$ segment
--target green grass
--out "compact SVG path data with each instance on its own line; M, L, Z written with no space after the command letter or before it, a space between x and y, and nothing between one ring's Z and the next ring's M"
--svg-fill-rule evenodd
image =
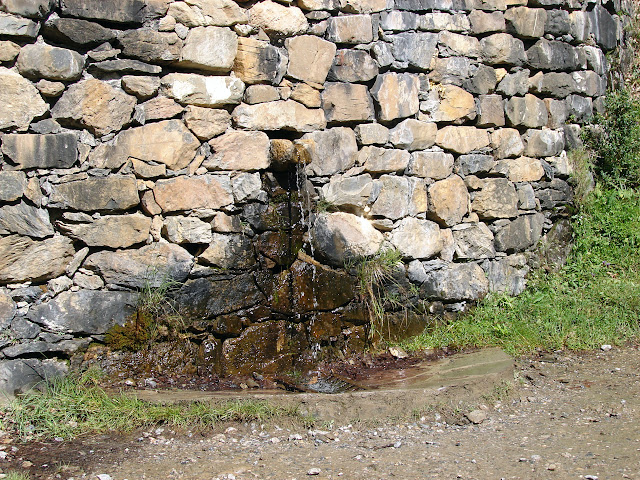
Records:
M478 305L473 312L450 323L438 323L421 335L404 343L403 348L413 351L431 347L456 347L460 348L498 346L512 354L523 354L540 348L546 350L565 349L579 350L596 348L603 344L619 344L640 339L640 192L631 190L604 190L596 189L585 201L580 214L574 218L575 246L567 265L557 273L537 272L530 277L527 290L517 297L490 295Z
M146 402L123 394L109 394L98 386L99 377L94 370L80 374L59 378L44 386L42 391L34 390L16 399L3 410L1 429L12 431L24 439L41 437L50 438L58 437L67 439L86 434L113 431L127 432L137 428L158 425L166 425L178 427L201 428L213 425L221 421L264 421L277 416L298 417L296 409L277 407L262 401L232 401L219 405L206 402L174 403L167 404Z
M5 475L4 480L30 480L30 475L26 473L23 473L15 471L7 471L6 476Z

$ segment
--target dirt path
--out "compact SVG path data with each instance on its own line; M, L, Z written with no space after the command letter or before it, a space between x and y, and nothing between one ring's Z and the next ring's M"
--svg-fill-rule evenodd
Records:
M376 423L349 423L349 419L336 418L334 422L308 430L300 425L245 425L221 426L219 431L188 434L159 429L124 437L113 435L73 442L21 445L0 464L3 469L30 461L32 478L95 479L98 474L108 475L115 480L130 479L271 479L286 480L310 478L329 479L507 479L640 479L640 352L636 346L583 354L547 354L518 362L516 377L509 392L463 405L450 404L425 412L420 418L397 421L382 418ZM465 414L477 422L472 424Z

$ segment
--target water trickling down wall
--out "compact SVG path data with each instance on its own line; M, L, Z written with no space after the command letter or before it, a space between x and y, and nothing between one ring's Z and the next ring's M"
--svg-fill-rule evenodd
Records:
M603 107L607 70L605 54L624 40L619 1L563 0L313 0L238 2L232 0L1 0L0 5L0 123L2 160L0 177L0 389L11 392L46 376L67 370L67 360L134 315L139 289L170 280L181 282L175 298L192 334L195 361L223 373L287 370L297 358L313 355L320 346L343 352L362 348L369 316L358 299L356 280L342 269L345 260L393 247L402 253L406 267L394 282L412 293L401 301L420 304L430 312L457 311L491 291L521 292L529 266L527 253L566 213L572 197L566 151L579 144L579 127ZM422 328L425 318L414 314L411 329Z

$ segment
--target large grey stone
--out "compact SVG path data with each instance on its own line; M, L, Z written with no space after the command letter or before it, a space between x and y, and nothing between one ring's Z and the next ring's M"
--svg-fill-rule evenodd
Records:
M173 32L159 32L149 29L140 29L136 30L129 30L118 38L122 46L122 51L125 56L134 58L149 63L167 63L174 62L179 60L183 44L182 40Z
M372 146L366 146L361 149L356 158L357 164L362 165L365 171L373 173L382 173L401 172L405 170L409 164L410 156L409 152L399 149L388 149Z
M0 228L12 233L38 238L50 237L55 233L49 217L49 213L46 209L37 208L23 201L14 205L5 205L0 208Z
M145 243L148 240L151 226L151 218L139 213L128 215L102 216L88 223L59 223L60 228L70 237L83 243L88 246L93 247L125 248L137 244Z
M438 41L439 51L441 56L462 56L472 58L476 58L480 56L481 51L478 39L472 36L464 35L445 31L440 33Z
M230 28L210 26L212 27L198 27L191 29L184 42L180 56L179 65L188 68L208 71L218 73L229 72L233 66L238 47L237 35Z
M57 0L3 0L0 4L0 11L4 11L10 13L25 17L40 19L46 17L57 4Z
M536 157L549 157L558 155L564 150L565 144L563 131L553 130L545 128L540 130L534 129L527 130L523 136L526 146L524 152L525 156Z
M322 94L322 104L327 122L332 123L346 123L371 120L375 118L375 113L372 99L369 93L368 87L364 85L345 83L340 82L336 83L328 82Z
M246 38L240 37L238 40L238 49L233 68L234 73L247 84L253 84L267 82L278 85L284 76L287 69L288 59L283 50L272 45L268 42L252 38Z
M376 198L372 205L369 214L375 216L381 216L392 220L396 220L406 216L409 211L410 187L409 180L405 177L386 175L382 175L379 179L374 181L374 190L376 193Z
M467 264L452 264L444 268L426 273L427 277L420 287L420 296L429 299L439 299L448 301L477 300L482 298L489 292L489 282L482 268L472 262Z
M91 178L55 185L51 194L49 203L52 207L67 208L84 211L111 211L126 210L139 204L139 199L136 179L132 176L114 175L109 177L99 178Z
M113 86L108 83L95 79L87 79L69 87L58 101L52 110L52 116L61 124L67 126L76 126L88 128L94 134L100 136L119 130L130 121L132 113L136 104L136 98Z
M0 283L18 283L28 281L36 282L58 277L64 273L66 267L71 260L75 252L70 239L60 236L38 241L34 241L27 237L16 235L0 237Z
M0 171L0 202L12 202L22 197L27 188L27 179L24 172L16 171Z
M122 325L133 316L136 310L138 294L131 292L114 292L87 290L80 290L76 292L66 291L58 295L55 299L32 308L29 313L28 318L51 331L69 333L95 335L103 334L116 324Z
M236 104L241 101L244 90L244 83L238 78L230 76L205 76L196 74L178 73L171 73L162 78L162 92L166 95L174 99L184 105L194 105L204 107L217 107L232 104Z
M526 57L522 40L516 38L506 33L497 33L483 38L480 42L480 47L482 51L482 56L485 61L492 65L499 65L503 64L510 65L522 65L525 61Z
M0 103L3 107L0 111L0 129L5 129L14 127L21 131L25 131L34 117L39 117L45 114L49 109L48 104L43 100L35 86L29 81L14 71L0 66L0 84L2 84L0 91Z
M77 140L75 135L70 133L41 135L35 134L7 134L2 139L2 153L11 159L20 169L41 168L69 168L76 162L78 154L77 149Z
M146 21L163 17L167 10L170 0L102 0L98 3L93 0L63 0L61 3L61 12L65 16L93 19L127 24L132 23L142 24Z
M437 129L437 124L430 122L425 122L414 119L406 119L389 131L389 140L395 147L410 150L408 151L423 150L430 147L435 144Z
M549 41L541 38L538 42L527 50L527 62L531 67L542 70L565 71L578 70L580 65L578 50L569 44L559 41Z
M495 157L499 159L510 157L516 157L520 155L524 152L524 144L518 130L511 128L502 128L504 129L495 130L491 135L491 147L493 148ZM476 172L468 172L472 174Z
M332 176L330 182L322 186L322 196L324 200L340 209L354 213L362 213L369 202L373 187L372 177L368 174L363 174L350 177L345 177L338 175Z
M490 229L483 222L477 223L466 223L458 225L452 229L452 233L455 245L455 255L457 259L472 260L494 258L496 253L494 245L494 236Z
M8 329L16 313L17 309L16 305L11 296L5 293L0 292L0 328L4 331Z
M481 219L511 218L517 215L518 196L514 186L509 180L502 178L488 178L479 180L477 186L479 191L473 192L471 208L473 212L477 213Z
M480 34L505 31L506 25L504 15L502 12L484 12L480 10L473 10L469 15L469 19L472 33L477 35Z
M369 53L361 50L355 50L343 49L337 51L330 70L328 74L328 80L335 81L352 83L359 82L366 82L372 79L378 75L379 70L378 66Z
M534 95L528 94L523 97L513 97L508 100L505 106L505 112L508 124L512 126L522 126L530 128L534 128L546 126L548 122L548 112L545 103Z
M435 58L433 65L433 69L429 74L429 78L432 82L442 84L451 84L461 86L468 82L472 70L471 59L464 57L446 57L442 58Z
M394 10L383 12L380 17L380 27L386 31L401 31L416 30L418 26L420 17L416 13Z
M320 109L309 109L294 100L285 100L251 105L241 104L233 110L232 116L235 124L239 127L251 130L290 130L300 132L311 132L324 129L326 125L324 111Z
M84 58L76 52L67 49L40 44L30 44L24 46L21 50L16 64L20 73L24 76L34 78L45 78L51 80L71 81L76 80L81 76L84 66Z
M355 164L355 159L358 149L354 132L350 128L342 127L337 127L326 130L309 133L304 135L298 145L303 148L310 161L305 169L308 175L320 175L324 176L346 171Z
M327 214L320 214L313 225L311 237L317 254L331 265L343 267L346 260L374 255L379 249L384 239L381 233L374 228L369 221L359 216L343 212L338 212Z
M51 381L68 373L68 367L66 362L53 359L42 360L31 358L26 359L4 360L0 362L0 391L10 399L16 395L28 392L32 387L45 381Z
M477 173L486 173L490 172L495 164L495 160L492 155L478 154L468 154L466 155L460 155L456 160L456 172L462 176L473 175Z
M507 75L499 82L496 91L508 97L511 97L517 95L522 96L528 93L529 87L529 77L530 71L527 69L516 69Z
M582 95L569 95L565 100L567 110L566 113L568 117L572 117L574 122L583 124L588 122L593 116L593 103L591 98L580 96Z
M411 116L418 112L419 108L419 80L417 75L406 73L386 73L378 76L374 85L371 90L372 95L376 101L380 109L379 117L381 121L389 121L398 118L403 118Z
M601 5L597 4L588 14L588 16L592 32L597 44L606 50L612 50L616 47L618 39L618 27L616 22L609 12Z
M526 257L522 254L512 255L490 262L484 267L489 281L489 287L491 292L505 293L513 296L518 295L523 292L526 286L526 275L529 270Z
M571 28L569 12L565 10L556 9L547 11L547 17L545 25L545 33L547 33L556 36L562 36L570 33L570 26Z
M406 32L391 36L393 57L398 61L403 62L407 62L411 66L423 70L429 69L434 58L437 54L438 35L433 33L420 33Z
M181 288L176 297L176 301L181 311L187 318L200 319L212 318L223 314L254 306L264 300L264 296L257 287L251 273L235 276L231 279L201 278L189 281Z
M535 246L540 238L545 218L543 213L536 213L532 215L524 215L519 217L497 231L495 235L495 245L497 250L510 253L522 251L530 247Z
M178 245L166 243L153 243L138 249L133 249L110 251L102 251L89 255L83 264L84 268L96 271L102 276L106 283L134 289L138 289L143 287L156 288L170 281L183 282L187 277L193 264L193 257L184 249Z
M104 27L97 23L79 19L67 18L63 18L52 16L47 20L42 31L44 36L62 44L75 44L89 47L96 46L114 39L117 36L113 30Z
M181 176L169 179L157 181L153 191L155 200L163 212L186 211L201 208L217 209L233 204L233 197L229 177L225 175L201 175L199 176L187 177Z
M40 27L39 23L33 21L19 16L4 13L0 13L0 35L3 35L15 37L23 37L33 39L37 37Z
M392 244L402 253L403 257L410 259L427 259L436 255L441 251L443 244L440 233L440 229L436 223L428 220L423 220L412 217L406 217L400 221L398 225L390 234L389 239Z
M92 152L89 158L92 165L101 168L120 168L130 157L138 160L159 162L174 170L179 170L187 166L193 158L200 143L197 139L184 125L181 121L175 119L152 123L139 127L128 129L118 134L113 141L99 146Z
M269 167L270 163L270 144L269 137L263 132L253 132L231 131L214 139L209 142L213 150L212 155L203 162L203 166L210 170L232 170L251 171L265 169Z

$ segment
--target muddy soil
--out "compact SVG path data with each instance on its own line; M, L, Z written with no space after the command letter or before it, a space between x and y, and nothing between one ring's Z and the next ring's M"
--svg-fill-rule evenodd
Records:
M21 444L6 436L0 439L0 451L8 452L0 467L5 472L11 469L28 471L33 479L219 479L351 479L576 479L640 479L640 351L636 345L604 352L574 353L546 353L518 360L515 377L510 388L498 388L490 395L461 397L459 392L443 393L437 403L424 399L429 407L416 417L386 418L365 422L343 417L308 429L301 424L277 422L268 425L250 424L226 424L204 432L189 432L158 428L126 435L110 434L72 441Z

